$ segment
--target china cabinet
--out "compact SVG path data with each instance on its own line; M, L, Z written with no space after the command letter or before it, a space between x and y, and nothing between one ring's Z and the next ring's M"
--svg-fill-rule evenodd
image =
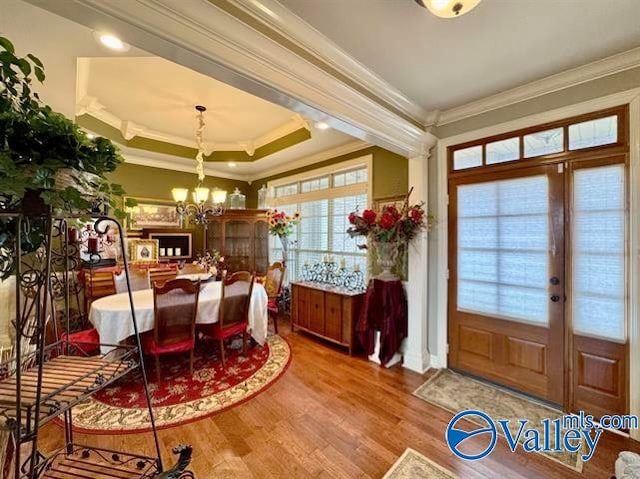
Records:
M254 271L259 275L265 275L269 265L268 248L269 237L266 210L245 209L243 210L227 210L222 216L210 216L207 228L206 245L208 251L217 250L224 258L228 272L245 271Z

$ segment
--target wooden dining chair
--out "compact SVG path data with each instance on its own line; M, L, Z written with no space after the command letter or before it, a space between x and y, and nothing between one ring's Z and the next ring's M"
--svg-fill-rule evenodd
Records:
M240 271L229 276L223 272L220 304L218 314L218 322L202 326L200 330L204 336L218 341L221 354L221 360L224 367L226 363L226 357L224 341L234 336L242 335L243 345L243 353L246 353L248 321L250 304L255 277L255 273Z
M278 334L278 316L279 312L278 301L278 297L280 296L283 282L285 276L286 268L282 262L275 262L268 267L264 285L268 298L267 308L269 317L273 319L275 335Z
M177 264L171 264L159 267L155 267L148 269L149 273L150 281L151 285L158 283L162 283L166 281L171 280L176 278L178 273Z
M194 353L195 345L195 324L197 316L200 281L194 282L188 279L174 279L161 283L154 283L153 291L154 303L154 330L143 335L143 349L145 353L154 357L158 384L161 380L160 363L160 355L190 352L190 373L193 374Z
M129 276L131 287L131 291L135 291L151 289L151 283L148 269L132 268L129 269ZM115 286L116 293L124 293L128 292L125 271L123 270L118 273L113 273L113 279Z
M91 303L95 300L116 293L116 286L114 280L114 273L111 271L97 271L87 270L83 272L84 288L84 301L85 311L88 313Z

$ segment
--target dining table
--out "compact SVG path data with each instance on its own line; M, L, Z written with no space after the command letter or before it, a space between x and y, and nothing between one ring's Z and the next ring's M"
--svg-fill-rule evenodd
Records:
M135 334L128 294L125 292L100 298L92 302L89 315L89 320L99 334L101 345L101 351L104 355L110 351L118 344ZM268 317L267 307L268 297L263 285L256 283L253 287L249 310L248 319L250 334L258 344L263 345L267 337ZM209 281L201 283L196 321L197 324L211 324L217 322L222 290L222 281ZM154 300L153 289L146 289L132 292L135 314L139 332L143 333L154 329Z

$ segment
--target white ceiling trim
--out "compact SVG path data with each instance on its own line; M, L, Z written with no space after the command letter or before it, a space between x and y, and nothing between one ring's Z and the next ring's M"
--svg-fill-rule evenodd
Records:
M130 140L137 136L174 144L197 149L198 147L195 139L190 139L157 131L134 122L130 120L122 119L107 110L97 98L87 95L77 103L76 116L88 114L120 131L126 140ZM256 138L243 141L222 143L210 142L204 142L204 149L206 156L216 151L245 151L248 155L252 156L258 148L297 131L302 128L311 130L309 123L296 114L286 123Z
M120 152L126 163L159 168L190 173L196 175L196 163L194 158L193 160L136 149L124 146L119 146ZM252 175L240 174L234 174L224 170L217 168L209 162L205 162L204 169L205 175L223 178L251 182Z
M254 181L263 178L284 173L344 155L372 146L364 141L357 140L352 142L292 161L285 164L281 164L272 167L269 163L269 158L265 158L252 162L253 170L250 176L250 181Z
M556 74L541 79L464 105L443 111L434 120L434 124L443 125L474 116L541 96L640 66L640 47Z
M205 175L210 176L245 181L249 183L264 178L284 173L364 149L372 145L358 140L286 163L280 163L276 166L273 166L276 161L268 157L257 160L249 164L242 163L239 166L250 168L244 173L231 173L225 168L226 164L221 164L209 162L205 162L204 167ZM124 146L119 146L120 151L126 163L191 173L195 174L195 160L177 157Z
M151 129L127 119L123 119L108 111L105 105L97 98L88 94L88 88L91 64L90 58L78 58L77 62L76 103L76 116L88 114L120 131L127 141L137 136L193 148L197 148L197 144L194 138L186 138ZM235 142L204 142L204 152L208 155L215 151L244 151L252 157L256 149L303 128L311 131L310 123L300 115L295 113L289 121L256 138L243 140Z
M429 113L404 94L354 58L327 37L276 0L228 0L233 4L266 25L277 33L298 46L314 57L327 64L347 77L356 81L365 89L394 107L407 116L423 124L427 121Z
M346 84L285 47L269 39L248 25L205 1L142 0L133 2L105 2L97 0L77 0L73 2L60 2L56 0L27 0L39 6L91 28L113 31L126 41L143 49L290 109L313 121L325 120L334 129L402 154L420 151L424 130L396 113Z

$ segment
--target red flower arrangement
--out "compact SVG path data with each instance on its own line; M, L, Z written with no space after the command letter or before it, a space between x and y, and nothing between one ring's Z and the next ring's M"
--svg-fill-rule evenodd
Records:
M401 210L393 205L385 206L378 212L371 209L365 209L361 213L355 212L350 213L348 218L351 225L347 230L349 237L366 236L375 242L392 242L409 243L422 229L430 227L433 218L425 213L423 208L424 202L409 206L408 201L411 190L407 195ZM366 245L360 245L361 248L366 248Z

